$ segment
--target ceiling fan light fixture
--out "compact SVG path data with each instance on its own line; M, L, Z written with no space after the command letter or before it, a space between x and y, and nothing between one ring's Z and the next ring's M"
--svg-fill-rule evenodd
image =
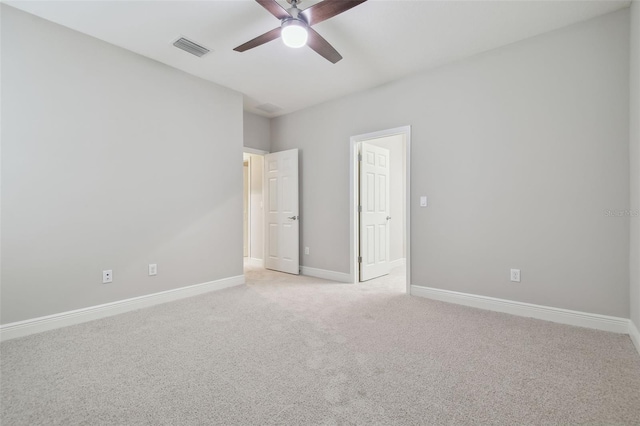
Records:
M283 22L282 25L281 37L284 44L289 47L294 48L299 48L305 46L307 42L308 37L308 33L305 24L301 20L297 19L290 19Z

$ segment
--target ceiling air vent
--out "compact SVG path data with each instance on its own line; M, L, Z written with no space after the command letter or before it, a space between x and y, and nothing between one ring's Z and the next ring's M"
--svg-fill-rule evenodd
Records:
M271 103L267 103L256 106L256 109L258 109L267 113L271 114L281 110L282 108L276 105L270 104Z
M174 46L196 56L201 57L210 52L210 50L206 48L183 37L181 37L173 43Z

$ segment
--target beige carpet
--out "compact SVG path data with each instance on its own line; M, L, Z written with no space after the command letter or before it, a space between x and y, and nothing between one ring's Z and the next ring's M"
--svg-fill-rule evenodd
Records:
M628 336L561 325L406 296L401 271L395 271L390 277L356 285L334 283L251 268L247 273L248 285L212 293L75 326L4 342L0 345L1 425L75 424L152 425L373 424L390 425L439 424L463 425L470 424L538 425L565 424L640 425L640 359Z

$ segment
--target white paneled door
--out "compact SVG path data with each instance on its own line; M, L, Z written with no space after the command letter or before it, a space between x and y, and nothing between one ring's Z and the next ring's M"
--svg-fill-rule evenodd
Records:
M298 177L298 150L294 149L265 155L264 172L266 211L265 248L265 268L293 274L299 274L299 234Z
M364 281L388 274L390 269L389 260L390 249L389 244L389 221L391 220L389 202L389 179L390 173L389 150L363 142L361 146L360 169L360 243L359 251L360 255L360 281Z

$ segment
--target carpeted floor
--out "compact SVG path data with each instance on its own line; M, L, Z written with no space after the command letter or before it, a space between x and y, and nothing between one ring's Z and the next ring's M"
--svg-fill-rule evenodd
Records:
M405 295L402 271L396 271L386 278L356 285L335 283L256 269L247 270L247 285L6 342L0 344L1 425L138 425L148 425L379 424L384 425L445 424L457 425L478 424L530 425L571 424L640 425L640 357L627 336L562 325L474 309Z

